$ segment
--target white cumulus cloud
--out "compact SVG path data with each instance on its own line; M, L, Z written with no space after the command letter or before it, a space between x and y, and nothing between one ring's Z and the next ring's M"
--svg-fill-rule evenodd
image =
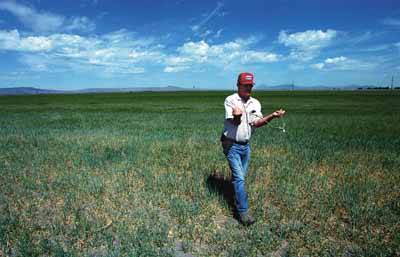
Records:
M258 39L254 37L250 37L246 39L238 39L220 44L209 44L203 40L195 42L187 42L177 48L178 55L171 58L166 59L165 63L168 67L164 72L179 70L181 66L188 67L191 65L203 64L207 64L224 68L229 65L242 64L269 63L279 61L281 56L277 54L264 51L260 51L252 50L251 47L254 43L258 42Z
M337 63L344 62L349 59L345 58L347 57L341 56L340 57L328 58L325 60L325 63L329 64L333 64Z
M167 73L180 72L186 70L190 68L189 66L167 66L164 68L164 72Z
M187 63L193 60L190 60L192 59L186 57L170 56L165 59L165 63L168 65L178 65Z
M246 51L241 60L243 64L250 63L254 63L258 62L263 63L275 62L279 60L279 55L272 53L265 52L251 51Z
M319 54L321 49L326 47L330 45L333 40L337 35L337 31L329 29L325 31L319 30L309 30L302 32L298 32L289 34L285 31L280 31L278 39L279 43L291 48L290 57L297 60L304 61L309 61L315 57Z
M46 51L50 50L53 46L52 41L48 37L40 36L35 36L21 37L19 32L17 30L5 31L0 30L0 49L6 50L23 51L28 51L32 52L39 51Z
M198 59L202 59L202 57L207 57L208 53L209 53L210 47L204 40L197 42L190 42L186 43L182 46L178 48L178 52L183 55L193 56L197 58Z
M316 64L311 64L310 67L315 69L322 70L324 68L325 64L323 63L314 63Z
M143 73L145 69L138 66L149 65L162 65L164 59L166 55L160 50L160 46L145 38L135 37L135 34L128 31L118 31L98 36L96 35L87 37L73 34L52 34L47 36L21 35L18 30L4 31L0 30L0 50L13 51L21 54L19 60L36 71L44 71L48 67L52 67L56 70L76 69L77 70L90 68L99 71L99 73L111 73L128 74Z

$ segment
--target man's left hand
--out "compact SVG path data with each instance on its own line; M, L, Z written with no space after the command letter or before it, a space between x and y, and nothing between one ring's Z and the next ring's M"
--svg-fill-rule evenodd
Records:
M285 114L285 110L281 109L280 109L278 110L277 110L274 112L272 114L274 118L280 118Z

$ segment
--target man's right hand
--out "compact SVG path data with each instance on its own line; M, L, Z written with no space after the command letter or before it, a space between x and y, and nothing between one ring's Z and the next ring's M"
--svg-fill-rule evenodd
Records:
M242 110L238 107L233 107L233 113L232 111L233 116L241 116L242 114Z

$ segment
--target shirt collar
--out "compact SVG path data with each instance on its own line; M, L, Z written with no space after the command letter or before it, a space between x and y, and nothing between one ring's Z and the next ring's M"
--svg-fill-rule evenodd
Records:
M236 98L238 101L242 101L242 100L238 93L235 93L236 97ZM246 103L246 104L251 103L253 98L250 96L247 102Z

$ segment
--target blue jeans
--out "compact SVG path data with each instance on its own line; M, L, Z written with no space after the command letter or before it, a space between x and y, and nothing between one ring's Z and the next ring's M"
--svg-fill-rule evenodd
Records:
M235 195L235 204L237 211L239 214L247 212L248 207L247 200L247 196L245 188L245 177L250 157L250 144L242 145L234 143L230 145L230 149L224 149L225 154L229 164L232 174L232 183Z

